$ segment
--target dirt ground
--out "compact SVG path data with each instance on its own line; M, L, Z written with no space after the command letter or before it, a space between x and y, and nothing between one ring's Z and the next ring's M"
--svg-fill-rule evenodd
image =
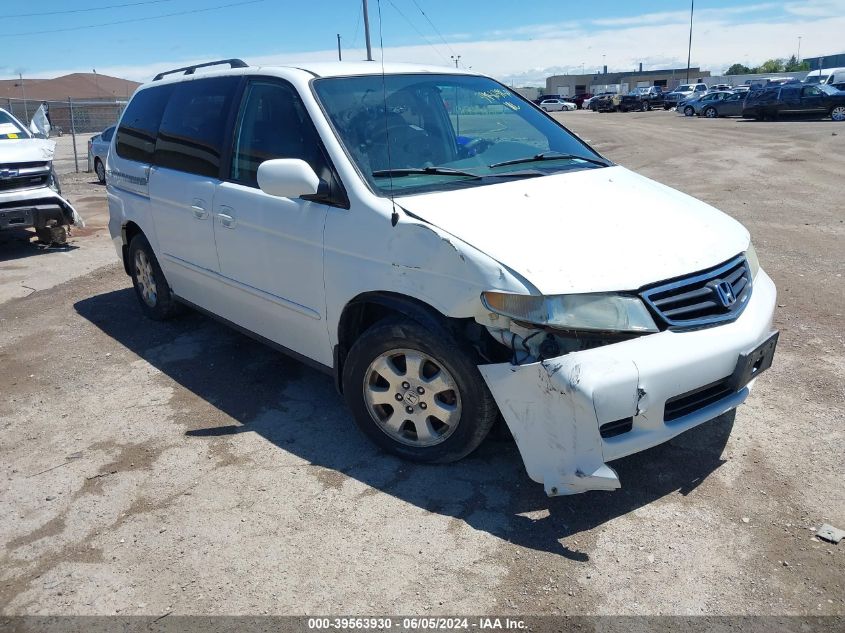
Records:
M624 485L620 491L550 499L527 476L513 443L491 440L458 465L415 466L381 454L357 432L330 379L196 313L163 325L144 319L107 236L105 191L90 174L65 176L65 190L89 222L64 249L44 249L19 233L0 236L0 612L4 614L509 614L845 614L845 547L816 540L813 530L825 522L845 528L845 321L843 175L845 171L845 124L688 119L663 111L625 114L563 113L555 115L611 159L726 210L751 229L762 264L778 284L780 344L773 368L759 380L746 406L655 449L613 463Z

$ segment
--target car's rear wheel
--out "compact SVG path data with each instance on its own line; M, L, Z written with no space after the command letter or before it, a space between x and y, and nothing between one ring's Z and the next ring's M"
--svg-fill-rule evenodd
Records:
M129 248L129 258L130 272L137 298L145 315L156 320L166 320L175 315L178 309L178 305L172 296L169 286L149 243L144 235L138 234L131 240Z
M643 111L649 111L652 109L650 103L651 102L645 101L643 104Z
M686 106L683 110L684 115L687 117L692 117L695 113L694 108L690 106Z
M718 113L715 108L711 107L708 107L704 112L705 117L708 118L716 118L718 117Z
M389 319L376 324L364 332L350 349L343 370L344 393L358 426L368 438L385 450L412 461L435 463L456 461L473 451L487 435L497 418L497 407L478 370L471 351L443 331L434 332L414 321L407 319Z
M105 168L102 162L99 158L95 158L95 172L99 182L104 185L106 181L106 175Z
M845 106L835 106L831 111L830 115L833 120L839 122L845 121Z

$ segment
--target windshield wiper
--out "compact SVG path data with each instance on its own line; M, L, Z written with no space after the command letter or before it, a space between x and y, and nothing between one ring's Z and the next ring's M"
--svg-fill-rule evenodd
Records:
M422 167L420 168L401 168L378 170L371 172L372 177L399 177L411 175L443 175L466 176L477 178L482 178L477 174L466 171L442 167Z
M529 157L525 157L494 163L488 166L490 168L534 162L546 161L547 160L571 159L580 160L605 167L611 164L601 159L594 159L572 154L567 154L552 152L543 152Z

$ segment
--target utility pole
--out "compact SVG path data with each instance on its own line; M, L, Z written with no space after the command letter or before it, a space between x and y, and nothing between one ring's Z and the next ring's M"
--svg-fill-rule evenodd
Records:
M342 61L341 46L341 36L338 32L337 37L337 43L338 57L338 61Z
M686 83L689 83L689 77L691 61L691 48L692 36L693 22L694 0L691 0L690 25L689 36L688 55L688 59L686 75Z
M366 45L367 55L367 61L373 61L372 54L370 34L370 30L368 12L368 0L363 0L363 14L365 34Z
M457 69L459 64L459 59L460 61L461 57L460 55L454 56L456 55L450 55L451 59L453 59L455 64L456 69Z
M24 103L25 115L25 123L29 124L28 109L27 102L26 98L24 85L24 81L22 77L22 71L19 75L22 94Z
M800 53L802 36L798 36L798 47L797 60L800 65L801 60Z

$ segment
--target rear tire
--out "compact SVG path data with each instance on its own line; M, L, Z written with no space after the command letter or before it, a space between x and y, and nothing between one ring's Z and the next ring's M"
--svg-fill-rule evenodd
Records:
M704 112L704 116L707 118L716 118L718 117L718 113L715 108L711 107L708 107Z
M129 248L129 267L136 295L145 315L152 319L161 321L171 319L178 311L178 304L173 298L170 288L147 239L143 234L138 234L131 240Z
M391 318L374 324L357 339L350 350L343 368L343 385L345 398L359 429L382 449L408 460L427 463L443 463L457 461L475 450L488 434L497 419L498 409L477 367L473 353L444 330L433 331L410 319Z
M831 109L830 115L832 120L838 122L845 121L845 106L837 106Z

